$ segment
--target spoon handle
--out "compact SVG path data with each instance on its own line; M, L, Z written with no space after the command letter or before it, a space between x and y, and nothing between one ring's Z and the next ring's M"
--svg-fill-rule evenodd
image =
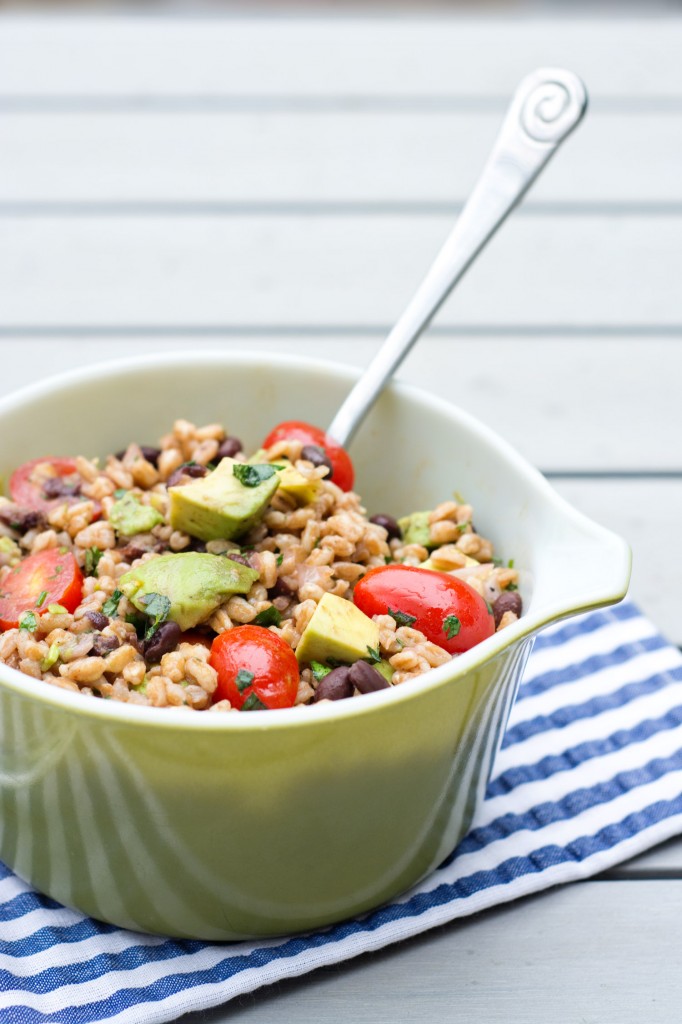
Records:
M342 404L327 432L341 445L347 445L384 386L421 334L455 285L508 215L519 202L561 143L581 120L588 104L585 86L576 75L564 69L540 69L525 77L518 87L490 157L453 229L418 290L370 364Z

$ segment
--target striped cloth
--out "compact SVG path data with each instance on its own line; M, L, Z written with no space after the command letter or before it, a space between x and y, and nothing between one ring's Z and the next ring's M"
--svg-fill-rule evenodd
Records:
M101 1021L131 1024L171 1021L188 1011L210 1008L257 987L379 948L454 919L565 882L588 877L682 831L682 657L629 602L610 610L595 612L548 629L537 639L484 802L467 837L433 874L398 900L360 918L305 936L225 944L171 940L131 933L87 919L39 895L5 868L0 877L0 1020L5 1024L88 1024Z

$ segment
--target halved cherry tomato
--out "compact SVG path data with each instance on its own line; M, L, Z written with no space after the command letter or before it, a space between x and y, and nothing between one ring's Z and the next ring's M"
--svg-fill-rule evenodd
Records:
M285 421L274 428L268 435L263 443L263 447L268 448L279 441L291 439L301 441L306 445L312 445L320 447L324 450L332 464L332 473L329 478L340 488L345 491L351 490L354 482L354 469L350 458L344 448L339 445L332 437L319 428L301 421Z
M74 459L48 456L31 460L19 466L10 477L9 490L12 500L21 506L46 512L65 503L71 504L82 500L78 489L83 482ZM43 488L52 480L60 483L62 492L52 496ZM95 502L95 514L92 518L98 518L101 513L100 502ZM47 471L42 471L37 467L47 467ZM72 487L76 493L69 493Z
M229 629L216 637L212 644L209 664L218 672L218 685L213 697L214 702L227 698L233 706L243 710L289 707L293 705L297 694L300 676L296 656L290 647L276 634L261 626L244 625Z
M69 612L75 611L82 598L83 575L72 553L62 548L50 548L26 557L8 574L0 586L0 629L5 630L16 627L22 614L32 609L37 616L46 611L49 605L54 603L62 605Z
M398 564L381 566L369 570L355 586L353 600L357 607L370 617L378 614L401 613L415 618L412 625L432 642L453 654L464 652L493 634L495 627L492 611L482 597L469 585L457 577L423 568Z

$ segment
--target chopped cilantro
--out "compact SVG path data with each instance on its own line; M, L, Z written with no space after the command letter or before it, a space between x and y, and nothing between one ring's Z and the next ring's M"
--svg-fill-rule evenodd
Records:
M518 586L517 584L512 582L505 589L509 592L513 592L518 591Z
M392 556L384 556L384 560L385 564L390 564L394 561L393 560Z
M284 467L268 464L253 464L235 463L233 467L233 474L240 482L244 486L252 488L256 487L273 476L277 470Z
M461 523L456 524L456 527L460 533L464 533L468 527L472 525L471 521L468 520Z
M444 618L442 625L443 632L448 640L459 634L461 627L461 621L454 615L449 615Z
M240 669L237 674L235 680L236 686L241 694L253 681L255 674L245 669Z
M496 567L500 567L503 565L503 561L501 558L497 557L493 557L491 560L493 565Z
M266 705L261 702L254 692L251 692L242 705L241 710L243 711L266 710Z
M514 567L514 560L513 558L508 560L507 566L509 569L513 569Z
M140 613L130 613L125 616L125 621L134 626L138 639L143 639L146 637L147 623L145 616Z
M281 615L277 608L273 605L272 605L258 613L253 620L253 623L264 627L275 626L279 626L281 622Z
M84 564L85 573L89 576L96 576L99 562L103 555L103 551L94 546L87 549L85 553Z
M149 639L158 628L160 624L168 618L171 607L170 599L164 595L156 593L150 593L141 599L145 606L145 613L153 621L149 624L145 634L145 639Z
M43 590L40 594L36 602L36 607L39 608L41 607L47 597L47 591Z
M375 649L368 645L366 649L367 649L368 654L371 661L376 663L381 661L381 656L379 646Z
M333 670L330 668L317 661L311 661L310 666L314 678L318 683Z
M19 629L33 632L37 629L38 623L36 615L31 611L26 611L21 617L19 621Z
M416 616L410 615L401 611L392 609L388 607L387 612L395 621L398 626L411 626L416 620Z
M57 643L52 643L49 649L47 656L41 661L40 665L41 671L48 671L59 659L60 653L60 649Z
M284 557L285 556L281 553L280 552L277 556L276 560L276 564L278 567L282 565Z
M106 601L102 607L102 613L109 617L117 615L119 603L123 595L122 591L115 589L113 595Z

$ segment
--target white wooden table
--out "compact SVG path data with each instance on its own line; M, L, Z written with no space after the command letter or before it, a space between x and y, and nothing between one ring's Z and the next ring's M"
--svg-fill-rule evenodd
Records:
M635 553L632 595L673 642L682 644L680 526L682 522L682 19L479 20L448 18L164 18L126 17L35 19L4 15L0 28L0 393L59 370L124 354L201 347L282 350L366 364L429 263L478 173L517 80L537 66L564 65L583 75L593 100L588 119L452 298L400 374L478 414L546 472L570 501L629 538ZM674 842L607 875L461 922L392 949L263 993L186 1023L383 1021L588 1022L679 1022L682 842Z

